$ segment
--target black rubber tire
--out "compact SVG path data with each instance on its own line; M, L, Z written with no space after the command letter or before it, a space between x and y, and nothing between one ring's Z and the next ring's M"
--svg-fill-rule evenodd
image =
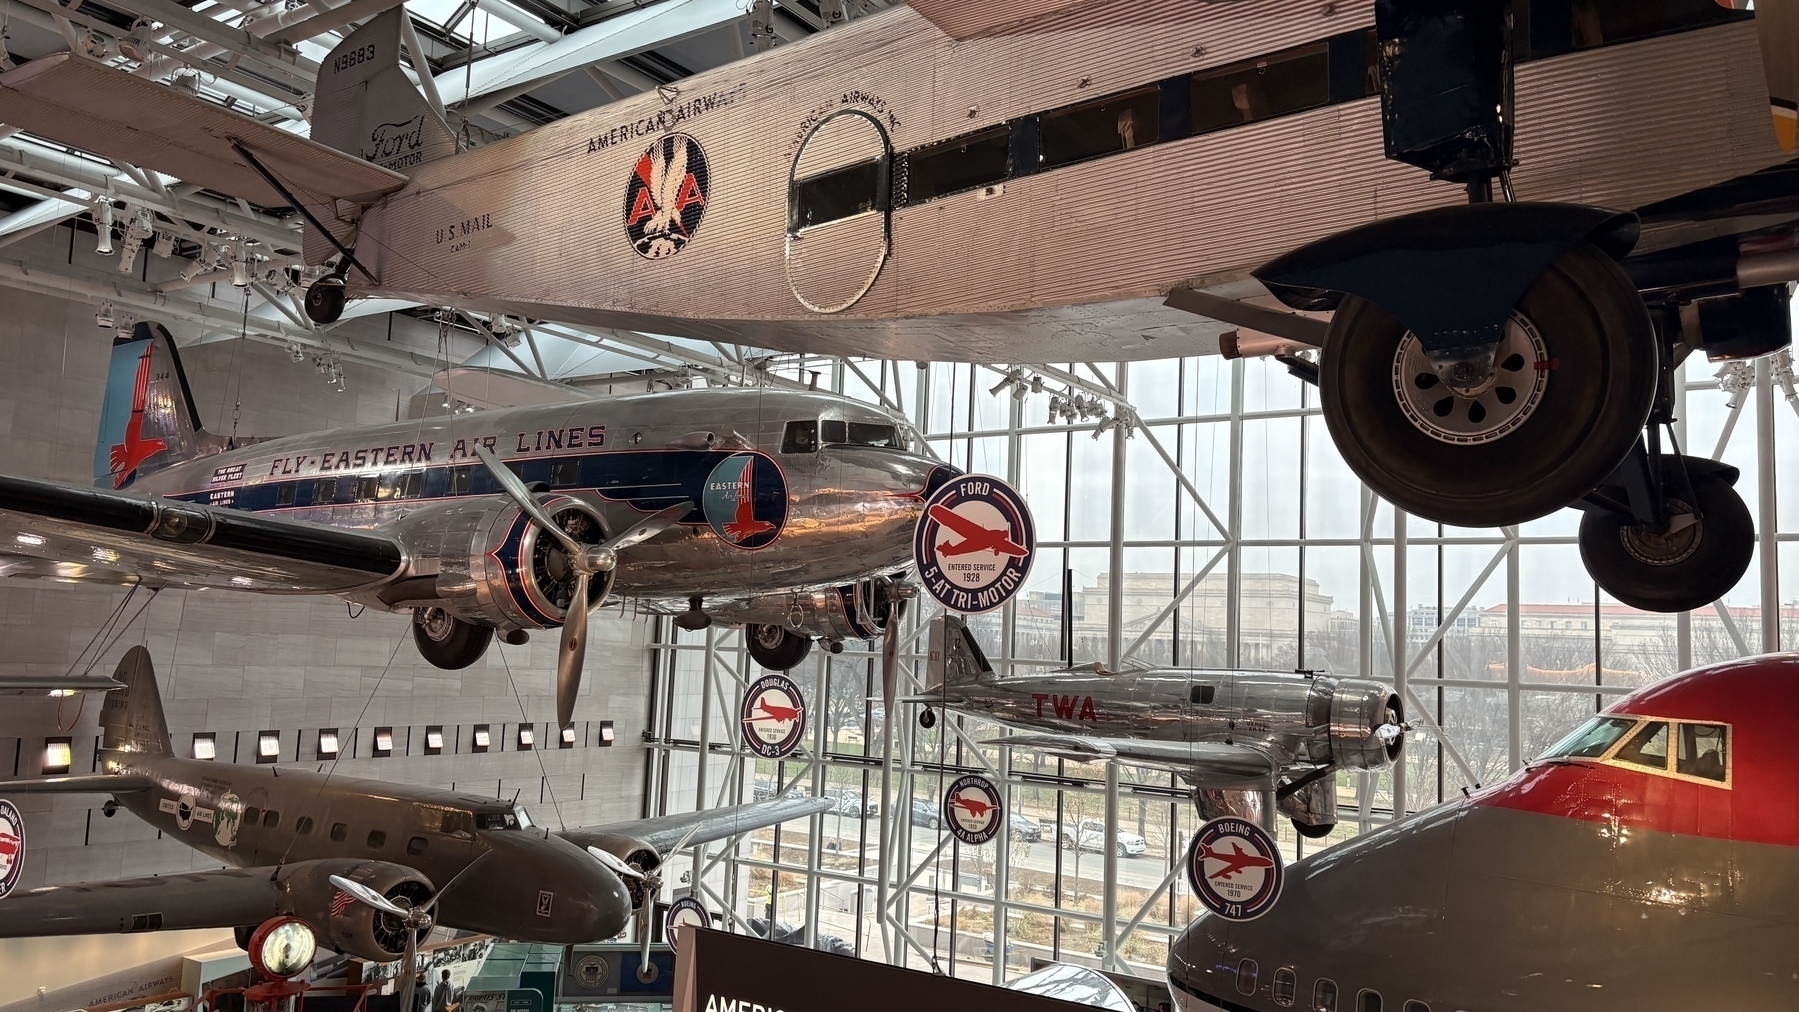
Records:
M775 626L751 624L745 627L748 652L753 660L766 669L777 671L787 671L801 663L809 654L812 647L812 638ZM761 642L762 636L780 632L779 643L769 644Z
M345 307L346 295L344 286L340 283L329 283L321 280L307 287L304 298L304 309L309 319L318 324L328 324L336 322L341 316Z
M1321 839L1329 835L1335 828L1335 823L1320 825L1313 825L1290 819L1297 834L1301 837L1307 839Z
M1647 611L1666 613L1694 610L1717 600L1734 587L1747 570L1755 548L1754 522L1743 500L1730 485L1717 475L1699 475L1691 479L1700 528L1698 545L1686 558L1663 566L1643 561L1627 550L1624 536L1629 519L1607 512L1592 510L1584 514L1578 531L1582 562L1601 588L1623 603ZM1669 495L1674 498L1684 497L1685 492L1675 481Z
M1330 434L1349 466L1375 493L1416 516L1457 526L1486 527L1515 524L1538 518L1581 498L1609 475L1628 452L1647 420L1657 387L1659 346L1647 313L1629 277L1610 257L1584 241L1569 250L1541 274L1516 307L1537 328L1553 370L1533 413L1509 433L1485 443L1458 446L1435 439L1408 421L1393 390L1393 367L1405 327L1381 308L1354 296L1345 297L1332 320L1320 364L1320 401Z
M446 670L455 670L467 667L483 656L494 635L494 627L472 623L452 617L453 628L442 640L433 639L427 631L423 619L426 609L414 610L413 637L421 655L435 667Z

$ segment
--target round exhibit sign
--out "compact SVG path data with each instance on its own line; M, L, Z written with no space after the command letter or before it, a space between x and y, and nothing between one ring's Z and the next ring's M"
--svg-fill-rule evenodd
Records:
M1240 818L1225 816L1208 821L1197 833L1189 850L1187 865L1189 880L1197 896L1206 907L1223 918L1238 921L1252 920L1265 914L1278 899L1284 880L1284 867L1274 839L1259 825Z
M1019 493L1000 479L984 475L965 475L949 480L927 499L914 532L914 561L926 592L948 610L965 614L986 612L1001 607L1022 588L1035 553L1035 531L1030 512Z
M710 926L710 918L704 906L695 898L688 896L676 899L670 906L665 919L665 939L671 950L675 950L678 945L678 926L689 925L702 928Z
M0 799L0 897L5 897L14 889L21 877L26 849L25 831L21 812L9 801Z
M801 743L806 724L806 712L802 694L797 685L783 674L770 673L756 680L745 694L740 716L746 745L759 757L771 759L783 758L795 751Z
M979 845L989 842L999 834L1004 825L1003 804L1000 792L987 777L977 774L969 774L956 779L946 791L942 806L943 822L957 839L966 844Z

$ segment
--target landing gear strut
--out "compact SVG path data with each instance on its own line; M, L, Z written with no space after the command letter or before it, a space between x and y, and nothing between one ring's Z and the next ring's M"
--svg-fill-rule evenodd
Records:
M810 652L812 645L811 638L776 625L768 624L749 624L745 629L749 654L756 663L771 670L786 671L798 665Z
M1745 504L1731 486L1737 478L1737 469L1706 460L1661 453L1652 459L1639 447L1619 469L1619 481L1602 486L1586 499L1578 541L1584 564L1600 586L1623 603L1649 611L1678 612L1702 607L1727 593L1747 570L1755 545L1753 521Z
M425 659L440 669L453 670L467 667L482 656L493 638L494 630L491 626L479 625L454 617L441 607L413 609L413 634L416 645Z

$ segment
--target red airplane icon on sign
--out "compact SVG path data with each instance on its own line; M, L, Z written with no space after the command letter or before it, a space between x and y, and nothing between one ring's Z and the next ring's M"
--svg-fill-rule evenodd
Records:
M755 709L762 711L761 715L755 715L745 718L745 723L752 723L770 721L785 723L791 722L798 719L803 712L802 708L795 706L783 706L776 704L771 704L765 699L758 699L754 705Z
M753 459L745 465L741 476L735 518L722 526L726 534L737 544L751 537L772 531L776 526L772 523L754 518L753 470L754 464Z
M952 807L960 808L976 819L983 819L998 806L987 802L958 795L949 802Z
M1226 867L1207 876L1208 879L1230 878L1240 871L1252 869L1272 868L1275 864L1272 859L1253 854L1245 853L1238 842L1231 841L1231 853L1227 854L1207 848L1204 854L1205 859L1225 862Z
M963 540L952 544L946 541L936 547L941 555L953 556L985 551L1022 558L1030 553L1011 539L1007 529L988 529L942 505L933 505L930 509L930 516Z
M115 488L122 488L145 460L166 448L166 441L160 438L143 439L141 433L146 405L151 366L151 356L155 341L150 341L140 359L136 375L131 413L123 434L123 443L110 447L109 460Z
M18 836L4 829L0 829L0 862L4 862L9 867L17 857L22 848L21 840Z

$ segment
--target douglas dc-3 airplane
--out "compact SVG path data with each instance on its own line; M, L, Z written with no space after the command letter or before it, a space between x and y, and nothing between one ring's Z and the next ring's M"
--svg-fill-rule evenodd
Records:
M1207 353L1276 354L1317 386L1328 429L1351 469L1380 496L1419 517L1459 526L1514 525L1575 504L1587 568L1619 600L1661 612L1697 608L1736 584L1754 548L1732 468L1662 448L1675 401L1673 365L1697 350L1716 360L1768 354L1790 344L1786 285L1799 277L1799 170L1790 162L1799 89L1799 18L1784 0L1747 5L1706 0L1249 0L1224 4L1146 0L913 1L786 46L466 152L399 67L401 11L375 16L331 52L318 75L310 141L80 55L52 55L0 75L0 122L265 205L296 205L307 217L308 313L334 321L348 296L376 295L801 352L1007 363L1138 360ZM538 76L578 70L594 36L578 32L521 61L501 56L478 71L485 89L526 88ZM466 75L457 70L437 84L453 100Z
M126 687L109 694L101 712L103 773L0 782L0 793L111 793L107 816L122 807L165 834L231 867L222 870L29 889L0 899L0 938L225 927L246 931L279 914L299 917L312 927L324 946L380 963L403 958L434 924L527 941L572 944L612 938L633 914L653 909L664 859L689 844L718 840L830 809L829 799L789 799L556 832L537 827L517 803L447 791L298 771L185 759L173 755L149 652L133 646L114 675Z
M1632 1012L1648 1009L1730 1009L1736 1012L1781 1012L1799 1007L1799 769L1791 738L1799 717L1799 655L1752 657L1675 676L1622 699L1507 780L1318 853L1287 869L1281 894L1259 919L1233 922L1207 912L1170 947L1167 978L1182 1011L1276 1012L1296 1008L1330 1012L1450 1010Z
M440 668L462 668L481 656L497 629L508 642L523 642L528 630L562 626L556 688L559 724L570 722L585 654L587 612L617 592L670 612L688 629L722 620L747 624L750 656L768 668L791 669L819 636L829 645L881 636L891 607L891 578L910 565L912 533L926 495L959 471L921 455L922 443L906 422L833 394L768 389L707 389L614 397L565 406L494 411L278 438L232 449L202 429L172 341L159 325L140 323L114 346L95 464L96 490L0 476L0 575L288 594L331 594L388 610L411 609L420 653Z
M1236 815L1261 823L1270 803L1306 838L1327 836L1337 823L1336 770L1384 770L1400 757L1407 729L1400 700L1390 687L1374 681L1300 673L1190 669L1127 668L1113 672L1095 664L1034 674L996 676L961 619L947 615L932 620L925 692L899 700L926 705L919 718L928 727L936 722L930 706L940 706L1025 729L984 743L1010 745L1082 762L1114 760L1171 770L1189 786L1202 818Z

